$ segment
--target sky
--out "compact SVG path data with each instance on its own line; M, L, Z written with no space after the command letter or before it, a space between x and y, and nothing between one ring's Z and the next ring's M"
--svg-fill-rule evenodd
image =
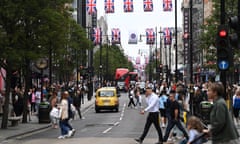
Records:
M149 49L149 45L146 45L146 37L142 37L143 42L137 42L139 43L134 45L132 44L128 44L129 34L130 33L135 31L138 36L138 40L140 35L145 35L145 30L148 28L153 28L153 29L157 28L157 31L160 31L160 26L161 28L170 27L175 27L175 0L172 0L173 6L173 10L170 12L164 12L163 9L163 0L153 0L153 12L144 12L143 9L143 0L133 0L133 4L134 10L133 12L125 13L123 10L123 1L125 0L114 0L115 11L114 13L106 14L104 10L104 1L106 0L97 0L97 5L98 17L99 19L102 15L103 16L105 17L108 24L108 35L111 35L111 29L114 28L119 28L121 32L121 44L124 50L125 54L126 54L132 57L136 57L140 54L138 54L139 50L148 54ZM178 18L177 23L178 27L182 27L182 17L181 6L182 0L177 0L177 16ZM157 38L158 42L160 38L158 34ZM160 46L159 45L158 43L158 49Z

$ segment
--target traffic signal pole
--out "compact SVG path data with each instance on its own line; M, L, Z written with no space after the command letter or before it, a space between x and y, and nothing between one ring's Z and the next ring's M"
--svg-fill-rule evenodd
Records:
M224 87L224 94L223 94L225 101L227 97L226 94L226 71L224 70L222 70L220 74L220 80L222 83ZM221 0L221 13L220 17L221 15L220 21L221 25L224 25L225 23L225 0Z

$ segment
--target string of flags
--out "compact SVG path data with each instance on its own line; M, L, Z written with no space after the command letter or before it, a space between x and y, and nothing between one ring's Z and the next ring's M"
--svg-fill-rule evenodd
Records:
M166 27L162 29L164 30L163 31L164 45L171 45L172 43L172 36L174 29L170 27ZM102 33L101 28L93 28L91 37L94 44L95 45L100 45L102 42ZM155 44L156 38L156 33L153 28L147 28L146 31L146 44L152 45ZM111 43L114 44L121 44L121 32L119 28L113 28L111 31ZM137 34L136 32L131 32L133 33L129 33L129 39L128 44L137 44L138 39Z
M102 32L100 28L94 28L92 31L92 40L95 45L98 45L102 43ZM156 33L153 28L149 28L147 29L146 30L146 44L154 44L156 40ZM86 9L88 14L91 15L97 13L97 7L96 9L97 3L96 5L96 0L87 0L86 3ZM163 29L164 37L164 44L167 45L171 45L172 37L172 29L170 28L165 28ZM104 0L104 7L105 13L113 13L115 12L114 1L115 0ZM113 28L112 31L112 44L120 44L121 38L121 33L119 29L117 28ZM134 0L123 0L123 6L124 12L133 12L134 10ZM143 0L143 8L144 12L152 12L153 10L153 0ZM172 0L162 0L163 2L163 11L172 11ZM131 44L137 44L138 38L137 39L137 34L133 32L129 34L129 39L128 43Z
M97 13L97 7L96 9L97 3L96 5L96 0L87 0L86 3L86 8L87 12L89 15L93 15L93 14ZM115 9L114 0L104 0L104 7L105 13L114 13L115 11ZM124 12L133 12L134 10L134 0L123 0L123 8ZM143 11L146 12L152 12L153 10L153 0L143 0ZM172 0L161 0L163 1L162 5L163 7L163 11L166 12L170 12L174 9L173 8ZM135 0L137 1L139 0Z

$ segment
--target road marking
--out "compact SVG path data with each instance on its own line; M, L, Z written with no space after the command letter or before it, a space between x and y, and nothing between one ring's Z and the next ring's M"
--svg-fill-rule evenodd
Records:
M115 126L119 125L120 122L117 122L113 125Z
M109 128L102 132L105 133L106 133L112 129L114 127L111 127Z
M126 103L124 103L122 110L121 115L119 119L121 121L123 118L126 106Z
M120 122L118 121L116 122L115 122L113 126L110 127L101 133L107 133L115 126L119 125ZM121 114L119 120L121 121L123 118L126 105L126 103L124 103Z

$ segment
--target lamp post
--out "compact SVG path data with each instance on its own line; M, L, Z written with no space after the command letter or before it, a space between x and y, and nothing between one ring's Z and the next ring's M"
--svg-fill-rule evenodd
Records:
M152 48L152 44L149 44L149 72L148 77L149 75L149 81L153 80L152 79L152 75L151 74L152 68L151 64L152 60L151 56ZM139 42L142 42L142 36L147 36L145 35L140 34L140 37Z
M43 70L47 68L48 64L47 60L45 58L41 58L37 60L35 64L38 69L40 69L41 73L41 103L43 100Z
M151 75L152 69L152 46L150 43L149 48L149 80L151 83L152 79L152 73Z
M107 44L106 57L106 78L107 82L109 79L108 74L109 76L108 72L109 74L109 46L110 42L107 36Z
M100 59L99 72L100 73L99 75L100 79L99 77L100 82L101 83L99 83L102 88L102 42L100 45Z
M177 38L177 0L175 0L175 45L174 43L175 49L175 82L179 81L178 80L178 73L177 71L178 67L177 69L178 59L178 53Z
M160 72L159 70L159 74L160 76L162 72L161 71L162 61L163 63L162 56L162 38L163 30L162 32L161 28L160 26L160 31L158 32L160 36L160 59L159 57L160 61L159 68Z

